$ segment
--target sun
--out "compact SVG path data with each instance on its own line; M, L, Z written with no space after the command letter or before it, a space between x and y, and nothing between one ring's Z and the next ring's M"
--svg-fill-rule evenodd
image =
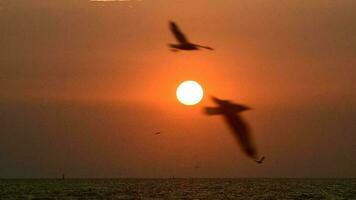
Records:
M203 89L199 83L195 81L189 80L185 80L187 81L183 81L177 88L176 93L177 98L182 104L190 106L195 105L201 101L203 97Z

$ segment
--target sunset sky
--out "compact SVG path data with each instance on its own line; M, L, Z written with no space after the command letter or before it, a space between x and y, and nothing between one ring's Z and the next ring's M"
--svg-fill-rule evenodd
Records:
M267 0L156 0L95 2L87 0L14 0L8 1L0 0L0 178L34 178L57 177L64 173L69 177L240 177L356 177L356 0L291 0L287 1ZM220 117L206 117L202 111L203 107L214 105L208 95L212 95L251 106L253 110L243 113L243 117L250 123L258 151L267 158L263 165L257 165L241 152L229 130ZM176 42L167 25L170 20L176 21L192 42L212 46L216 51L171 52L167 45ZM198 81L204 89L205 97L197 106L186 106L179 103L175 95L177 86L183 81L188 79ZM157 136L153 134L158 131L163 134Z

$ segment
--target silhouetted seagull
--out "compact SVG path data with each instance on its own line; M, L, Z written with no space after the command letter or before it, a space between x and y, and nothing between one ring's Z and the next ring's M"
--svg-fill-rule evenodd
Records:
M156 132L155 135L157 135L161 134L161 132Z
M179 44L169 44L173 51L184 50L198 50L201 48L207 49L209 50L213 50L213 48L196 44L190 43L187 38L179 28L177 24L175 22L171 21L170 24L170 28L176 39L178 43Z
M258 159L257 151L252 142L248 125L238 114L243 111L250 110L250 108L244 105L237 104L233 103L228 100L222 100L212 96L212 100L219 106L217 107L205 107L205 113L208 115L223 115L226 122L233 132L244 153L255 161L256 163L261 164L265 158L264 156Z

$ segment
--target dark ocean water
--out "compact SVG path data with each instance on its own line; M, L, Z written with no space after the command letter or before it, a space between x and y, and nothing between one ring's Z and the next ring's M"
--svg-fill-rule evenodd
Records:
M356 179L73 179L63 180L40 179L36 180L0 180L0 199L266 199L270 200L275 199L356 199Z

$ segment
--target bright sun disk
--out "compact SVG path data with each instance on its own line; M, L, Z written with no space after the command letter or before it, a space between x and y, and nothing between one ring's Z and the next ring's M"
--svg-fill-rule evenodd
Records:
M185 81L183 81L178 87L176 91L176 94L177 98L182 104L192 106L190 105L194 105L198 103L202 100L203 96L203 89L200 84L195 81L189 80Z

